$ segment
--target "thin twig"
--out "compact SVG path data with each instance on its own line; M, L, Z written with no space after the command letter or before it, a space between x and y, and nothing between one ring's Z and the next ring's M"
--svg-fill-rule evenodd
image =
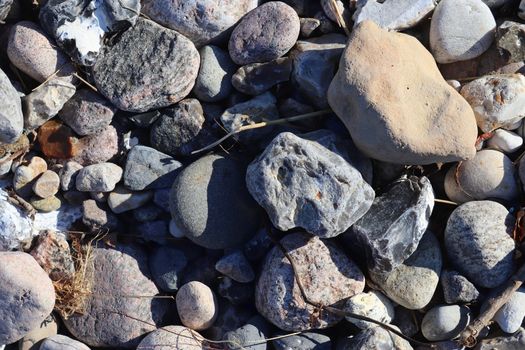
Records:
M30 91L32 91L33 92L38 89L44 85L53 78L60 72L61 68L60 68L57 70L47 78L39 85Z
M459 205L458 203L448 200L439 199L435 199L433 200L437 203L446 204L457 206Z
M98 92L97 88L91 84L86 80L79 75L79 74L75 72L72 74L76 77L89 87L96 92Z
M345 31L345 33L348 37L351 35L349 30L336 2L336 0L331 0L330 2L330 6L331 6L333 11L335 12L337 21L339 26Z

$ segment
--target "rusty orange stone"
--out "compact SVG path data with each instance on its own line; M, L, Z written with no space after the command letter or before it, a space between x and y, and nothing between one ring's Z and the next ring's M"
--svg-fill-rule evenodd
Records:
M74 157L77 152L75 146L78 140L71 129L65 125L55 120L50 120L41 126L38 131L38 141L42 151L46 157L58 159L68 159Z

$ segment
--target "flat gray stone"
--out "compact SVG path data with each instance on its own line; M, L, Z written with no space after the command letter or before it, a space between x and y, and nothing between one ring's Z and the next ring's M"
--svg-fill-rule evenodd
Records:
M265 209L274 225L284 231L298 227L304 228L308 232L323 238L334 237L345 231L368 211L375 195L373 190L364 180L357 170L340 156L314 141L303 139L289 132L280 134L272 141L261 155L252 162L248 168L246 179L248 189L257 202Z
M153 349L162 350L173 350L173 344L176 344L178 350L203 350L201 342L203 338L197 332L182 326L167 326L158 329L148 334L140 343L137 348L137 350L149 350Z
M18 140L22 133L24 125L24 120L22 112L22 107L21 100L17 91L13 86L4 72L0 69L0 103L3 107L0 113L0 142L5 143L13 143Z
M421 330L424 337L428 340L433 342L437 341L450 340L456 337L466 328L470 321L470 309L464 306L454 305L441 305L433 308L426 313L422 321Z
M96 164L90 165L79 170L76 179L76 190L84 192L109 192L113 191L117 183L121 180L123 171L122 168L115 164L111 163L100 163Z

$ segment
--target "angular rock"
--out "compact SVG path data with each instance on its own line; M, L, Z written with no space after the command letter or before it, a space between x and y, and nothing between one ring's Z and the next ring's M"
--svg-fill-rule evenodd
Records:
M231 57L236 64L241 65L266 62L279 58L289 51L295 43L299 35L300 29L300 23L298 15L293 8L282 2L278 1L270 1L259 6L244 16L237 25L230 36L228 48Z
M428 340L434 342L452 339L458 336L468 325L470 321L470 311L466 306L450 305L441 305L433 308L426 313L422 321L421 330L424 337Z
M215 43L223 41L230 33L234 25L247 13L257 7L259 1L255 0L222 1L218 0L206 1L189 2L182 0L169 1L165 0L146 0L142 2L143 6L143 13L155 21L167 27L175 30L192 40L198 48L211 42Z
M411 177L397 183L389 190L375 199L369 210L352 226L347 234L352 242L358 243L361 249L365 251L369 268L384 272L390 271L400 265L416 251L417 247L427 228L434 204L434 196L431 183L426 177Z
M160 293L150 278L146 253L140 246L131 244L127 245L120 244L115 248L94 247L93 254L94 262L88 273L93 275L93 295L105 295L105 298L88 297L86 311L83 315L75 315L68 318L64 323L73 336L86 344L94 347L129 348L135 348L140 341L141 336L157 328L167 311L165 303L160 299L127 298L123 299L120 295L124 293L130 295L155 295Z
M176 344L178 350L203 350L201 342L203 338L195 331L182 326L165 326L167 327L160 328L147 335L140 343L137 348L137 350L149 350L153 348L160 350L169 350L173 348L173 344Z
M68 127L53 119L41 125L38 131L37 139L43 154L48 158L61 159L67 159L73 157L77 152L77 139L74 135L73 131Z
M522 47L525 43L525 25L517 22L510 21L506 21L499 25L496 31L496 45L500 51L509 57L509 63L520 62L525 60L525 52Z
M236 251L231 254L225 256L218 261L215 265L215 269L221 273L231 278L237 282L242 283L249 283L255 279L255 273L248 260L241 251Z
M267 324L261 316L256 316L249 320L247 324L232 331L226 333L223 337L223 339L232 342L226 345L226 350L234 350L239 348L239 345L246 350L266 350L267 348L265 332L266 334L269 330Z
M104 34L125 29L137 21L141 9L139 0L107 0L103 1L89 0L48 0L40 7L39 19L42 26L48 33L54 37L60 47L65 51L78 63L85 66L92 66L95 62L103 41Z
M389 32L381 29L371 21L365 21L355 28L340 63L339 69L328 90L328 101L337 115L345 124L358 148L371 158L398 164L424 164L462 160L474 157L477 132L473 112L468 104L442 77L431 54L414 38L405 34Z
M460 303L469 303L475 301L479 298L480 294L474 285L466 278L457 272L450 270L442 270L440 281L443 289L443 293L445 302L449 304Z
M520 149L523 144L523 139L521 136L514 132L502 129L498 129L494 131L493 135L487 142L487 146L494 149L498 150L504 153L509 154L514 152Z
M486 339L481 340L475 348L475 350L492 350L496 349L501 350L519 350L525 347L525 328L520 328L515 334L511 335L505 335L492 338Z
M74 275L75 268L69 245L63 236L52 231L45 231L39 235L34 247L30 252L33 257L46 272L53 281L66 280Z
M332 238L346 230L368 211L375 195L373 190L363 179L360 173L340 156L316 142L303 139L291 133L286 132L278 135L260 156L253 161L248 168L246 182L248 189L257 202L266 210L273 224L282 231L300 227L322 238Z
M118 226L118 219L113 213L108 210L104 210L101 205L91 198L82 202L82 220L83 224L87 226L92 231L96 231L100 229L110 231L116 229Z
M513 293L509 300L498 311L494 317L494 321L496 321L502 330L507 333L511 334L517 332L520 328L524 319L525 315L525 288L521 287Z
M384 323L390 323L394 318L394 307L388 298L379 292L373 290L367 293L360 293L349 298L346 302L344 310L358 315L365 316ZM378 325L369 322L353 318L346 316L347 321L362 329L374 327Z
M203 330L208 328L214 323L219 311L216 297L212 290L206 285L197 281L193 281L181 286L176 295L176 303L179 316L183 325L194 330Z
M177 225L188 238L198 245L211 249L222 249L235 246L248 240L257 231L259 219L259 210L245 187L245 168L238 162L232 159L216 155L209 155L199 159L182 170L173 184L170 195L170 207L172 216Z
M153 193L149 191L137 192L130 191L129 189L119 186L117 186L109 195L107 201L108 205L114 213L118 214L139 208L151 200L153 196Z
M69 337L59 334L51 336L45 339L40 346L39 350L89 350L89 347L82 343Z
M75 187L76 177L78 173L83 167L78 163L74 161L67 161L61 169L59 173L61 190L66 191L73 190Z
M319 317L311 318L316 309L309 304L305 303L297 285L296 278L301 280L306 293L313 302L338 307L348 298L363 291L364 287L364 276L355 263L348 258L334 243L301 233L293 233L284 237L280 242L295 264L297 277L285 256L278 247L274 247L267 256L256 287L255 302L258 312L276 326L285 331L299 331L329 327L340 321L342 317L329 313L323 313Z
M153 279L158 287L160 289L165 292L176 292L180 284L180 280L179 278L182 272L188 263L186 256L182 250L169 246L159 246L150 254L149 261L149 267L151 271Z
M490 201L472 201L461 205L453 211L448 220L445 232L445 245L450 261L454 267L476 285L487 288L493 288L502 284L512 275L515 265L513 254L515 247L511 234L514 224L514 218L501 204Z
M125 187L133 191L138 191L146 189L167 188L172 184L178 173L176 170L183 165L171 157L152 148L146 146L138 145L132 148L127 157L123 178Z
M203 47L199 50L200 58L200 67L193 91L200 101L209 102L216 102L225 99L230 93L232 89L232 77L236 70L236 66L231 59L228 53L216 46L209 45Z
M285 57L286 58L281 58L265 63L256 63L243 66L239 68L232 77L231 81L234 87L239 91L245 94L252 95L258 95L263 93L275 85L289 80L293 67L291 58Z
M4 21L8 15L11 9L11 7L13 4L14 0L3 0L1 1L0 2L0 20Z
M479 56L489 48L494 39L494 30L496 26L495 20L488 6L484 4L481 0L443 0L437 5L432 17L430 29L430 46L435 59L439 63L449 63L471 59Z
M55 303L55 291L52 282L46 273L30 255L22 252L0 252L0 292L0 320L0 344L8 344L17 341L41 324L53 310Z
M82 136L94 134L102 131L108 127L111 122L113 117L117 110L116 108L100 95L88 89L81 89L68 101L64 105L58 114L61 120L74 130L77 134Z
M50 170L45 171L34 183L32 188L34 193L38 196L42 198L47 198L53 196L58 192L60 185L60 179L57 173Z
M319 20L314 18L300 18L300 32L301 36L307 38L311 36L312 34L320 25L321 24Z
M15 88L14 88L6 74L0 69L0 104L2 107L2 112L0 112L0 143L14 143L19 139L22 133L24 125L24 118L22 112L22 107L20 98Z
M382 29L397 30L402 30L410 28L416 25L434 10L436 3L434 0L393 0L382 2L375 0L364 0L359 6L353 16L355 26L366 20L371 20L378 24Z
M415 252L399 266L390 272L382 273L375 270L369 270L370 277L383 291L390 299L408 309L415 310L423 308L430 302L438 284L440 274L442 265L442 258L439 243L432 232L428 231L421 240Z
M464 85L461 90L461 94L469 103L473 108L479 128L484 132L490 132L501 127L508 127L524 118L523 110L525 107L525 77L520 74L508 74L506 75L488 75Z
M77 141L73 146L72 158L66 157L75 161L84 166L106 162L112 159L116 155L119 150L119 138L116 129L110 125L104 130L98 133L84 137Z
M0 252L19 248L21 243L28 240L32 237L32 228L29 219L25 218L21 213L21 210L2 198L0 198Z
M112 46L104 46L101 50L96 63L93 67L93 77L99 92L120 109L132 112L142 112L167 106L182 100L191 90L198 73L199 63L199 54L192 42L177 32L163 27L151 21L139 18L135 26L124 32ZM135 50L138 46L142 50Z
M99 163L82 168L79 172L76 179L76 188L78 191L89 192L110 192L114 190L116 184L121 180L123 171L122 168L115 164L111 163Z

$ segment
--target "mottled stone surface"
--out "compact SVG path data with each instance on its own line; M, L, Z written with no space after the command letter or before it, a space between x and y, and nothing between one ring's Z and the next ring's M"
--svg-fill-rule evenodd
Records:
M470 309L464 306L454 305L441 305L433 308L426 313L422 321L421 328L422 333L425 338L430 341L440 341L452 339L458 336L466 327L470 321Z
M372 20L384 29L397 30L401 30L410 28L416 25L431 13L437 3L433 0L393 0L382 2L375 0L367 0L361 2L362 4L356 11L353 16L354 22L354 26L366 20Z
M58 325L56 319L56 317L51 314L39 325L34 329L23 337L18 343L18 350L40 350L40 346L44 339L51 337L57 334L58 330Z
M301 233L294 233L286 236L280 242L295 264L297 271L297 278L301 279L305 292L313 302L340 307L344 300L363 291L364 287L364 276L355 263L348 258L334 243ZM314 307L304 301L296 281L290 263L278 247L274 247L267 256L256 287L255 299L257 309L262 315L276 326L285 331L298 331L330 327L341 320L340 316L328 313L322 313L314 322L312 316L315 312Z
M152 348L160 350L173 350L173 344L176 344L178 350L204 350L200 340L203 339L197 332L182 326L166 326L156 330L147 335L140 343L137 348L137 350L151 350Z
M88 272L93 279L93 294L108 296L104 298L88 297L85 315L75 315L64 321L65 325L75 338L93 347L112 347L135 348L140 341L141 336L156 329L154 325L159 324L168 310L164 302L158 299L130 298L123 298L119 295L155 295L159 293L158 289L150 279L146 252L138 245L127 245L119 244L115 249L100 247L93 250L94 263L92 268Z
M176 298L177 311L183 325L194 330L203 330L209 328L214 322L219 312L219 309L216 296L212 290L206 285L197 281L192 281L180 287L177 293Z
M465 277L455 271L449 270L444 270L441 274L440 281L443 289L443 293L445 302L449 304L460 303L469 303L478 299L480 295L478 291L474 285Z
M15 88L14 88L6 74L0 69L0 103L3 107L0 113L0 142L5 143L14 143L19 139L22 133L24 125L24 120L22 112L22 106L20 98Z
M427 228L434 205L434 195L430 181L425 177L411 177L399 182L386 192L375 199L369 210L352 226L347 234L350 240L357 242L365 251L369 268L384 272L390 271L402 263L413 254Z
M358 315L365 316L383 323L390 323L394 318L394 307L388 298L378 291L372 290L370 292L357 294L349 298L346 302L344 310ZM378 325L365 321L346 316L346 319L351 323L361 329L364 329L377 326Z
M307 231L322 238L334 237L343 232L367 212L375 195L372 188L364 181L360 173L340 156L316 142L303 139L291 133L286 132L278 135L260 156L253 161L248 168L246 179L248 189L257 202L265 209L274 225L284 231L297 227L303 228Z
M47 170L42 174L40 176L34 183L32 188L34 193L38 196L42 198L46 198L50 197L54 195L58 192L60 185L60 179L57 173L51 170Z
M265 63L255 63L243 66L238 69L232 77L231 81L235 89L245 94L252 95L258 95L263 93L275 85L289 80L293 66L293 61L289 57L284 57Z
M509 63L525 61L525 53L522 48L525 43L525 25L517 22L510 21L506 21L499 25L496 31L496 45L500 51L509 57Z
M199 54L192 42L177 32L163 27L151 21L140 18L134 26L122 34L114 45L103 47L96 63L93 67L93 77L99 92L120 109L133 112L142 112L167 106L175 103L187 96L193 87L199 69ZM135 50L138 46L142 50Z
M61 280L65 280L71 277L75 271L74 264L69 245L63 236L52 231L45 231L39 235L30 253L53 281Z
M109 161L116 155L119 150L119 138L116 129L110 125L107 128L100 132L95 134L83 137L74 144L73 151L73 156L71 159L85 166Z
M496 321L500 327L504 332L512 334L518 331L521 326L525 316L525 288L521 287L513 293L508 302L500 309L498 311L494 317L494 321Z
M501 204L490 201L472 201L461 205L453 211L448 220L445 232L445 245L450 261L454 267L476 285L487 288L493 288L502 284L512 275L515 265L513 256L515 244L511 234L514 224L514 218Z
M475 350L492 350L496 349L501 350L522 350L525 346L525 329L521 328L513 335L504 335L492 338L486 339L481 340L475 348Z

